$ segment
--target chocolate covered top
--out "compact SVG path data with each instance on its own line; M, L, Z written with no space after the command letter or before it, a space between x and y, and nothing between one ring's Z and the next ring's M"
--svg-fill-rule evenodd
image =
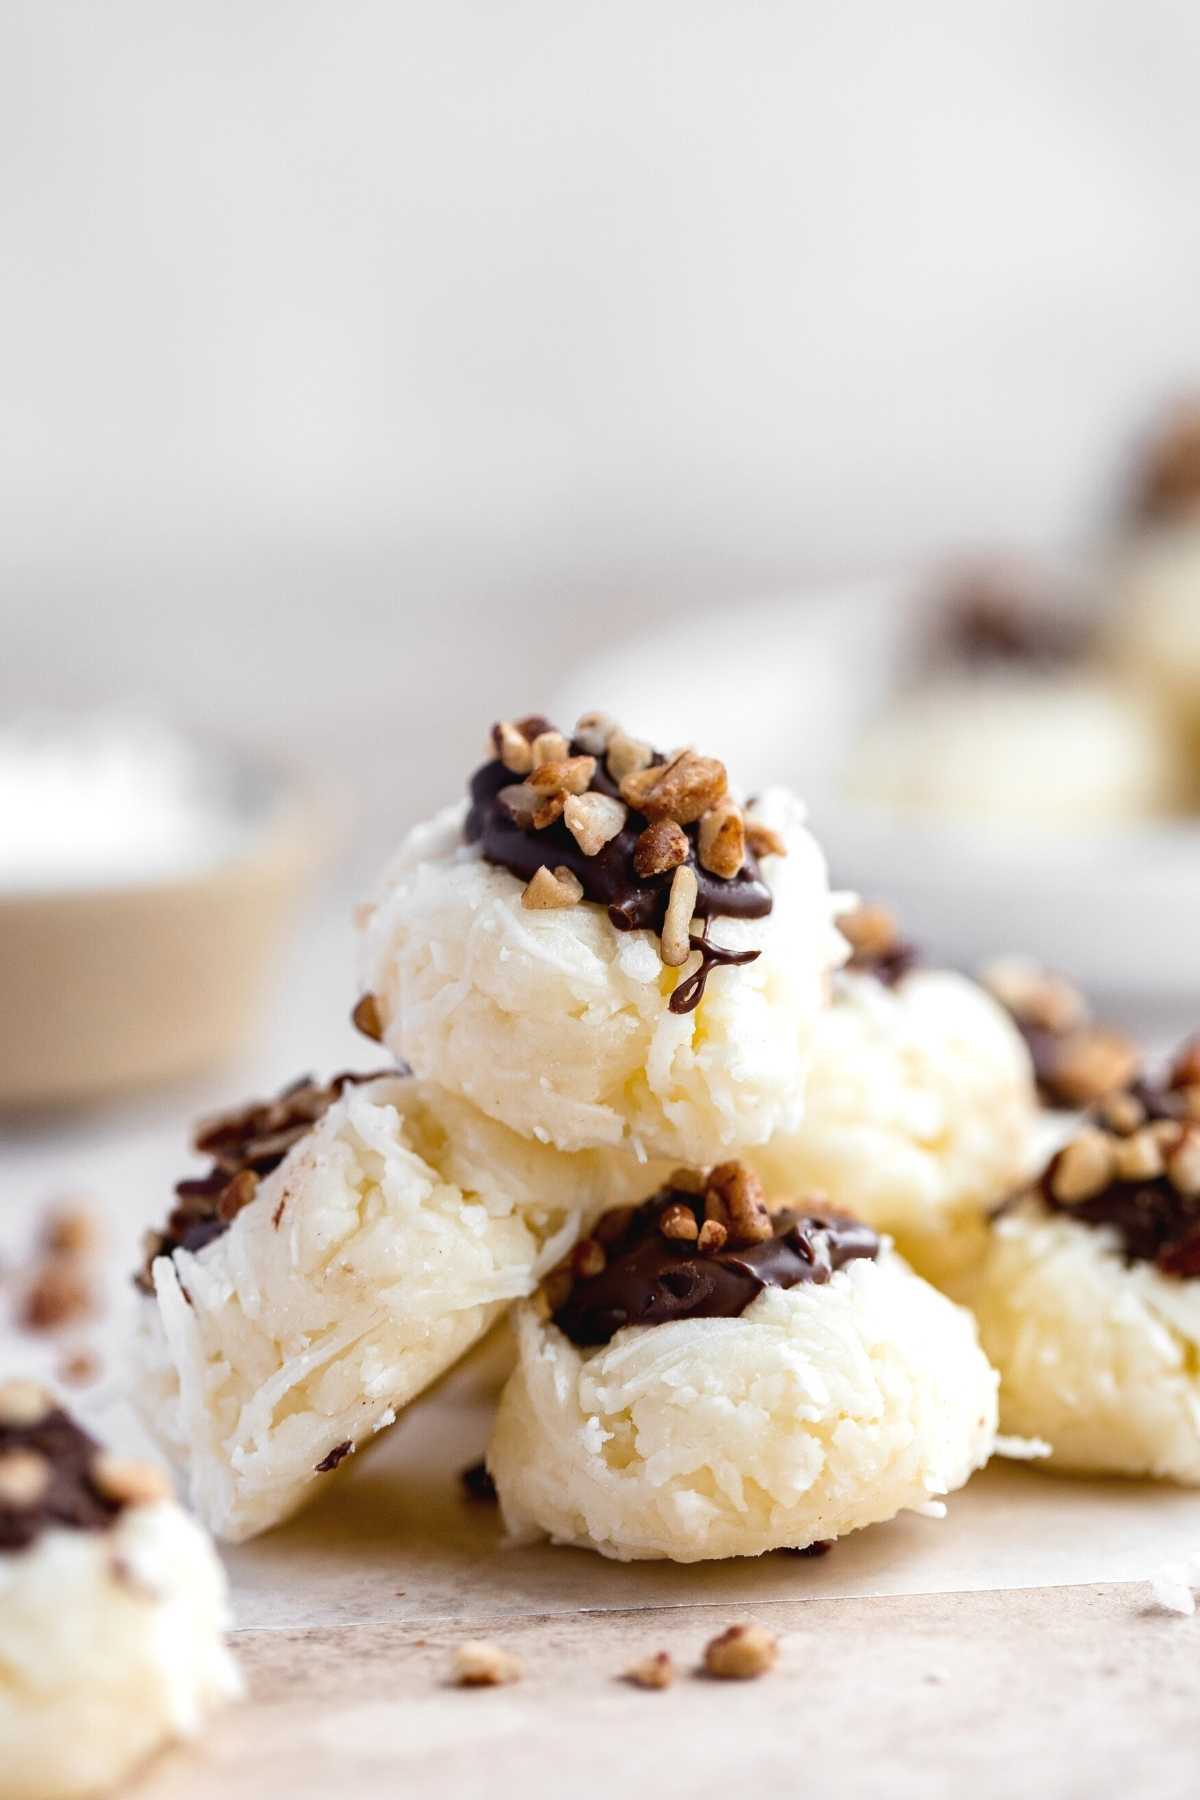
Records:
M24 1550L52 1525L88 1532L106 1529L121 1509L123 1500L104 1490L102 1453L93 1439L71 1418L28 1383L12 1383L0 1390L0 1552Z
M1152 1262L1162 1273L1183 1278L1200 1277L1200 1043L1181 1051L1164 1080L1155 1084L1140 1081L1100 1101L1084 1128L1052 1159L1038 1188L1039 1198L1048 1210L1066 1214L1083 1224L1114 1229L1126 1260Z
M709 940L708 923L716 917L761 918L770 913L774 900L757 861L760 853L785 853L776 835L747 817L728 797L724 765L686 750L668 759L597 715L588 715L569 740L540 717L498 724L492 734L497 754L471 777L465 838L481 847L483 856L528 884L523 900L530 908L564 906L587 900L604 906L618 930L644 929L660 934L664 962L679 967L693 950L701 952L701 968L671 998L673 1011L690 1011L698 1003L713 965L753 961L758 951L734 953ZM693 917L705 922L701 935L688 931Z
M869 1228L843 1215L826 1210L789 1209L767 1216L757 1236L740 1231L728 1208L714 1203L714 1189L699 1194L670 1184L634 1211L622 1211L602 1221L593 1237L578 1248L558 1294L549 1283L555 1323L574 1342L584 1347L606 1343L626 1325L646 1326L691 1318L729 1318L741 1315L764 1288L826 1283L836 1271L855 1259L875 1259L881 1242ZM717 1176L739 1166L722 1164Z
M341 1072L322 1086L309 1075L292 1082L273 1100L252 1102L201 1122L192 1139L194 1150L212 1159L207 1175L182 1179L175 1187L176 1202L162 1230L147 1234L144 1265L135 1277L135 1285L152 1294L151 1265L156 1258L182 1249L195 1253L223 1234L244 1205L254 1198L260 1180L278 1167L292 1149L324 1115L346 1087L375 1079L382 1071L365 1074Z

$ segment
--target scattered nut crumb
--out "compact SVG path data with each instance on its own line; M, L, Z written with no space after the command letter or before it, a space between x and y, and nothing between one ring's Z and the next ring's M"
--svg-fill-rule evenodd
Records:
M627 809L619 799L599 793L588 793L568 796L564 806L564 822L585 855L594 856L623 829L627 818Z
M1087 1105L1127 1086L1136 1076L1140 1060L1136 1045L1121 1032L1098 1026L1082 1029L1062 1042L1055 1060L1054 1081L1056 1089L1067 1104Z
M599 757L605 752L614 734L618 729L613 720L601 712L590 712L581 716L575 726L574 739L583 752Z
M362 996L355 1006L351 1015L353 1024L360 1033L375 1042L383 1042L384 1026L378 998L374 994L368 993Z
M535 770L544 764L565 761L570 753L570 747L564 735L556 730L550 730L536 735L531 746L532 766Z
M762 1626L738 1624L732 1626L709 1642L704 1651L704 1672L715 1678L740 1680L757 1678L773 1668L778 1658L778 1640Z
M648 825L636 840L633 853L634 868L640 877L648 879L676 868L687 861L690 848L688 839L680 826L673 821L664 819Z
M1188 1128L1180 1140L1178 1147L1169 1157L1167 1163L1167 1173L1177 1192L1188 1198L1200 1197L1200 1133L1193 1128Z
M259 1177L252 1170L242 1170L232 1178L220 1195L217 1204L217 1217L224 1223L229 1223L255 1198L259 1184Z
M620 784L621 798L651 821L668 818L683 826L696 822L726 794L727 782L725 767L719 760L702 756L686 748L666 764L637 771L625 777Z
M658 1227L661 1234L670 1240L685 1241L697 1241L700 1229L692 1209L681 1203L674 1203L663 1209L658 1220Z
M93 1253L99 1248L99 1232L96 1220L89 1212L80 1207L62 1206L52 1209L45 1222L41 1235L44 1248L52 1254L64 1254L83 1255Z
M1163 1153L1154 1134L1145 1130L1141 1130L1128 1137L1112 1140L1114 1161L1118 1178L1127 1181L1154 1180L1164 1173Z
M1140 1129L1146 1122L1146 1109L1140 1100L1132 1093L1118 1092L1107 1096L1101 1101L1098 1111L1105 1125L1116 1134L1126 1136Z
M709 1219L698 1229L697 1247L702 1254L715 1254L725 1246L728 1234L725 1226L717 1220Z
M698 880L694 869L685 864L675 870L660 939L660 953L664 965L671 967L683 966L690 953L690 925L698 895Z
M1050 1179L1051 1193L1056 1200L1068 1205L1088 1199L1103 1191L1112 1180L1115 1166L1114 1140L1094 1128L1085 1128L1079 1135L1066 1145L1053 1162Z
M539 794L557 793L580 796L587 791L595 773L596 761L594 757L582 755L551 760L534 767L527 778L527 785Z
M495 753L507 769L516 774L523 775L528 774L533 765L532 749L529 740L511 721L501 721L493 727L492 736Z
M479 1687L503 1685L519 1680L523 1672L521 1661L512 1653L489 1641L473 1640L460 1644L454 1654L452 1677L456 1685L468 1687Z
M636 1686L646 1689L664 1689L670 1686L675 1678L675 1668L671 1656L665 1651L658 1651L637 1662L625 1671L623 1679Z
M606 1252L602 1244L593 1237L583 1238L576 1246L572 1254L572 1265L575 1275L580 1279L591 1279L603 1272L607 1263Z
M867 959L886 956L899 943L899 926L894 914L886 907L876 904L861 904L852 910L839 916L837 920L838 930L850 945L856 956Z
M981 982L1013 1016L1030 1026L1058 1036L1075 1029L1088 1021L1088 1005L1083 995L1074 985L1028 958L1015 956L997 959L981 971Z
M702 867L722 879L734 879L742 869L745 857L746 836L742 813L733 803L725 802L706 812L699 821L698 857Z
M53 1401L42 1385L30 1380L12 1380L0 1385L0 1424L15 1427L33 1426L41 1422L53 1409Z
M52 1332L89 1315L95 1306L95 1296L86 1263L77 1256L57 1254L48 1257L37 1267L24 1297L20 1315L22 1324L31 1331Z
M730 1161L717 1166L710 1172L705 1192L706 1208L709 1217L726 1226L730 1238L736 1243L766 1242L773 1234L771 1216L766 1204L762 1182L754 1171L740 1162Z
M16 1449L0 1455L0 1504L21 1509L34 1506L44 1493L50 1481L51 1469L45 1457L31 1450Z
M606 747L606 758L609 775L619 786L626 777L649 767L653 759L653 752L649 744L632 738L618 728L610 737Z
M583 888L577 877L565 867L560 867L553 872L543 864L524 888L521 899L523 907L530 910L562 909L578 904L583 899Z
M165 1472L155 1464L102 1452L93 1465L91 1479L96 1488L109 1499L125 1505L147 1504L172 1497L172 1486Z
M745 822L746 842L756 857L771 855L783 857L787 856L787 847L785 841L779 832L758 820L747 818Z
M673 1170L666 1185L674 1191L698 1196L703 1194L707 1185L708 1176L706 1171L693 1168L680 1167Z

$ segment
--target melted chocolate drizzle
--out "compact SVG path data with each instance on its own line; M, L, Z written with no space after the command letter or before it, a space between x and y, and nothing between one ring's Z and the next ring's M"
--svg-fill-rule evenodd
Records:
M647 820L631 808L623 829L594 855L586 856L561 818L541 831L519 825L498 799L501 790L519 781L497 758L479 768L469 783L470 806L464 829L466 841L480 844L484 858L526 882L542 867L567 867L579 880L586 900L605 906L615 929L662 932L674 871L644 879L634 869L634 848ZM687 864L696 871L698 891L694 914L706 922L714 917L761 918L769 914L774 900L752 849L747 845L742 868L734 878L719 878L701 866L697 856L698 824L683 827L690 846ZM677 1013L692 1011L701 999L712 967L751 961L757 952L732 953L706 942L692 941L703 957L701 968L672 995L671 1009ZM620 796L600 757L590 790L612 797ZM571 755L582 754L582 747L572 742ZM688 1000L677 1002L681 989L688 990ZM665 761L656 754L655 765Z
M608 1247L607 1265L600 1274L576 1280L564 1305L553 1315L558 1326L574 1343L587 1347L607 1343L622 1327L652 1325L687 1318L728 1318L740 1316L764 1288L827 1283L833 1274L855 1259L875 1259L881 1242L867 1226L833 1211L805 1215L788 1209L774 1215L775 1234L765 1242L727 1246L714 1253L701 1253L695 1243L663 1236L658 1223L666 1207L681 1205L691 1210L699 1228L705 1218L703 1198L667 1187L637 1209L619 1238Z
M121 1504L101 1493L91 1478L99 1448L95 1441L62 1410L56 1408L32 1425L0 1424L0 1457L15 1451L33 1452L45 1460L49 1470L46 1486L33 1505L16 1507L0 1498L0 1551L20 1551L33 1544L43 1531L53 1526L83 1531L103 1531L121 1510Z

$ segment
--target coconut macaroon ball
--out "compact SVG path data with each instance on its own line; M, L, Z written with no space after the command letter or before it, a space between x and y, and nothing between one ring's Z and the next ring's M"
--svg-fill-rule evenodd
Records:
M1033 1168L1037 1102L1029 1053L1011 1019L989 994L961 974L919 968L916 953L901 937L892 914L880 906L862 906L839 921L854 953L835 978L832 1002L820 1022L808 1085L805 1119L798 1130L779 1134L749 1156L772 1193L820 1192L831 1206L849 1211L894 1238L903 1255L928 1279L940 1282L957 1276L987 1245L987 1213L1029 1177Z
M504 1392L487 1460L510 1532L589 1547L618 1560L665 1558L686 1562L807 1546L891 1517L962 1485L993 1450L997 1381L979 1348L970 1316L915 1276L888 1244L858 1222L824 1209L768 1213L758 1180L746 1166L731 1162L696 1180L683 1171L641 1208L608 1214L533 1303L518 1308L519 1363Z
M402 1077L339 1078L324 1088L303 1082L278 1099L208 1123L195 1143L215 1160L209 1176L181 1183L165 1233L152 1234L140 1282L147 1294L139 1341L138 1398L147 1421L186 1471L195 1510L219 1536L239 1541L280 1521L318 1493L331 1473L483 1335L510 1302L532 1291L541 1273L560 1258L586 1218L628 1175L602 1152L567 1157L518 1137L460 1101Z
M4 1746L0 1787L7 1800L49 1800L105 1792L132 1775L152 1753L172 1740L192 1735L212 1708L240 1692L240 1681L222 1636L228 1622L225 1578L206 1536L174 1503L160 1470L107 1455L39 1386L23 1381L0 1386L0 1745Z
M1050 1163L1041 1181L994 1221L987 1255L968 1292L986 1351L1001 1374L1001 1428L1008 1433L1046 1440L1056 1466L1079 1472L1149 1475L1200 1485L1200 1047L1199 1043L1181 1054L1162 1085L1139 1084L1109 1097Z
M815 1024L826 999L829 972L845 952L835 931L825 864L793 797L774 789L746 808L733 803L722 763L687 750L665 758L595 714L580 721L570 742L540 718L495 727L495 754L470 781L470 803L452 807L408 837L362 920L364 1002L355 1016L419 1074L464 1097L512 1129L564 1150L621 1145L642 1156L720 1155L760 1141L798 1116Z

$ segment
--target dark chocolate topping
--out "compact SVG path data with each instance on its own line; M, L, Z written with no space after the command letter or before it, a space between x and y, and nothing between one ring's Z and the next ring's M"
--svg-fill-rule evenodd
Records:
M619 1237L607 1247L607 1264L599 1274L576 1280L565 1303L554 1314L555 1322L572 1341L583 1346L605 1344L626 1325L652 1325L687 1318L727 1318L740 1316L766 1286L789 1288L804 1283L823 1284L850 1261L878 1256L880 1240L867 1226L834 1212L803 1214L788 1209L773 1216L774 1235L765 1241L739 1245L729 1244L714 1252L700 1252L695 1242L666 1237L658 1226L665 1209L678 1205L691 1210L699 1229L704 1220L704 1201L697 1195L667 1187L637 1209Z
M614 928L661 931L675 870L651 877L639 876L634 865L634 847L648 820L631 807L626 825L594 855L587 856L561 818L540 831L518 824L497 797L517 779L498 758L478 769L470 782L470 808L465 827L466 840L480 843L485 860L505 868L523 881L530 881L540 867L566 867L579 879L586 900L606 906ZM682 827L689 841L688 866L694 869L699 890L693 913L703 919L721 916L758 919L770 913L773 901L752 848L747 844L741 871L728 880L704 869L697 857L698 824ZM589 790L615 798L619 793L600 758ZM580 747L572 742L571 755L582 754ZM656 766L665 760L656 755Z
M46 1479L38 1498L28 1505L15 1505L0 1494L0 1551L18 1551L30 1546L48 1527L57 1526L84 1531L104 1531L122 1508L119 1502L102 1493L91 1478L100 1447L63 1410L55 1408L32 1424L0 1423L0 1460L15 1452L31 1453L44 1461Z
M162 1231L150 1234L145 1262L133 1279L142 1292L153 1293L150 1269L154 1259L181 1249L196 1253L226 1231L242 1205L252 1198L257 1182L278 1168L292 1148L303 1139L347 1087L369 1081L396 1070L365 1073L340 1072L322 1087L311 1076L300 1077L270 1101L257 1101L201 1123L193 1137L193 1149L213 1159L208 1174L181 1180L174 1189L177 1200Z

